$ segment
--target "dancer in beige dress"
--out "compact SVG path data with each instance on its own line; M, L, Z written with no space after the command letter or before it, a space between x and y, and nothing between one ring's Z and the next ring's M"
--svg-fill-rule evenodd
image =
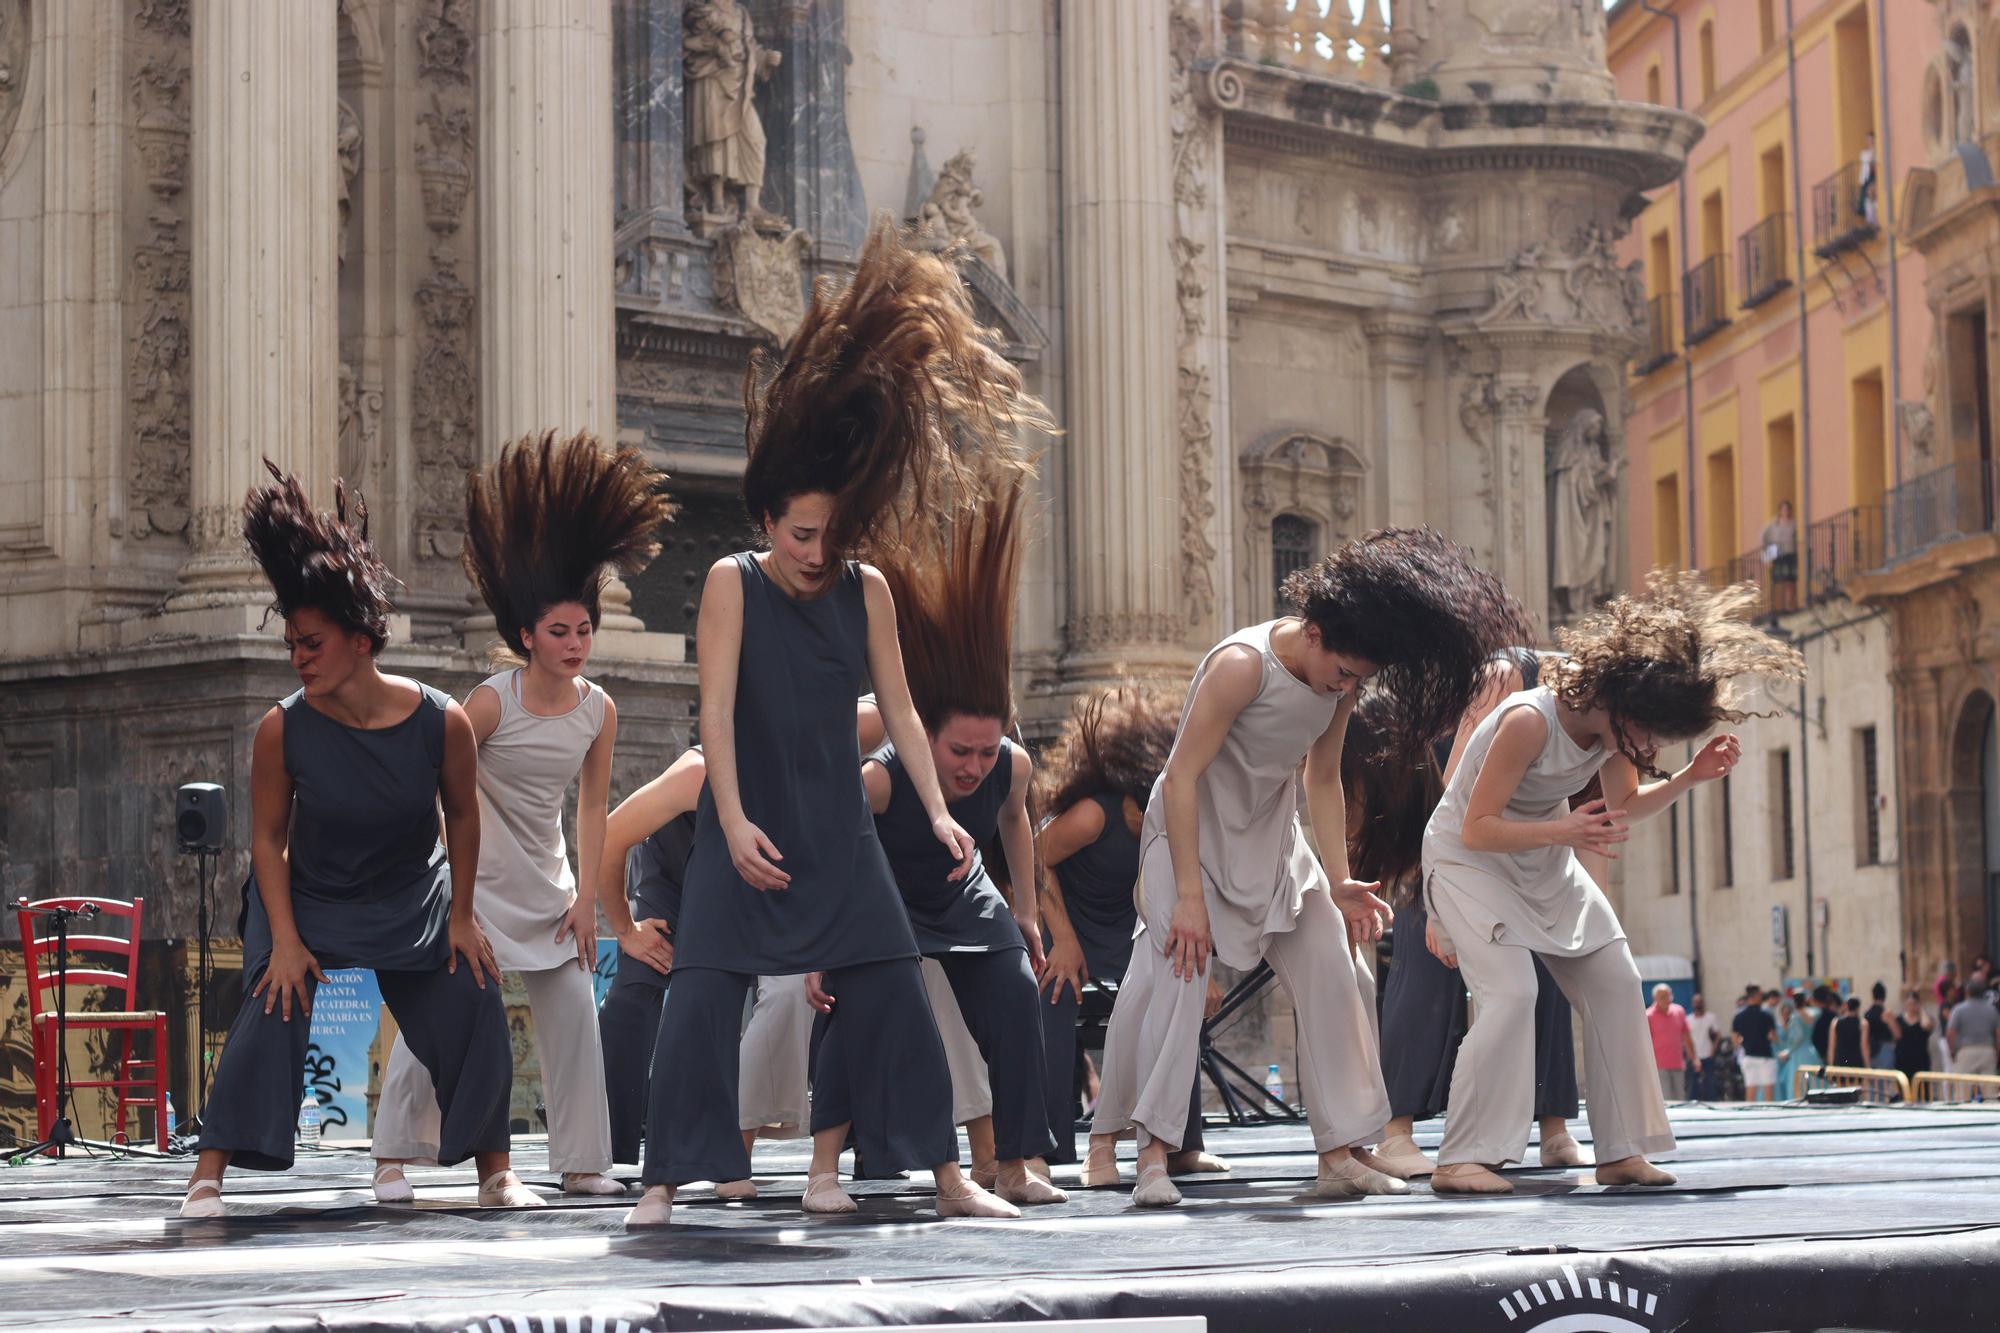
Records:
M1425 884L1433 952L1461 971L1473 995L1474 1017L1454 1068L1446 1131L1431 1184L1440 1193L1506 1193L1511 1188L1496 1168L1523 1159L1533 1103L1535 956L1539 956L1573 1005L1582 1030L1587 1113L1600 1184L1670 1185L1675 1178L1646 1160L1675 1146L1655 1074L1637 970L1614 910L1578 859L1579 852L1615 853L1630 820L1654 816L1695 785L1727 775L1740 756L1740 743L1727 734L1710 740L1681 771L1669 776L1653 766L1659 745L1696 739L1723 722L1748 716L1733 705L1732 681L1747 674L1794 681L1804 672L1798 652L1741 619L1758 595L1751 584L1716 592L1694 574L1656 576L1647 599L1623 597L1559 635L1567 657L1546 664L1539 687L1511 695L1474 730L1425 834ZM1601 775L1603 799L1568 808L1594 775Z
M617 710L602 688L582 676L599 618L599 587L607 565L634 572L659 549L652 534L671 512L653 472L634 450L605 451L588 434L561 439L552 432L511 445L489 472L475 477L468 488L466 566L501 631L500 660L520 663L475 687L464 705L478 743L480 824L477 913L502 969L519 972L530 1001L548 1119L550 1169L560 1173L565 1194L621 1195L625 1188L611 1177L611 1136L595 1013L596 912L593 894L579 894L562 827L563 799L572 782L578 783L578 860L582 883L594 885L603 841ZM388 1060L374 1128L375 1191L384 1202L406 1202L415 1197L400 1164L435 1159L438 1139L437 1097L429 1074L399 1037Z
M1100 1097L1083 1181L1089 1185L1115 1181L1114 1139L1132 1130L1140 1142L1135 1204L1160 1207L1180 1201L1166 1159L1183 1142L1210 955L1237 969L1268 961L1292 997L1299 1024L1299 1081L1319 1160L1317 1192L1327 1196L1403 1192L1406 1185L1355 1160L1351 1149L1375 1141L1390 1113L1377 1056L1372 977L1354 948L1378 938L1389 910L1372 885L1347 875L1339 762L1355 692L1370 676L1402 705L1389 745L1417 748L1446 733L1474 698L1488 656L1526 634L1525 617L1495 580L1473 567L1466 553L1428 529L1379 531L1290 576L1283 589L1297 614L1238 631L1209 652L1196 673L1170 759L1151 795L1142 831L1139 913L1142 925L1107 1034ZM1297 813L1300 762L1304 761L1306 801L1321 836L1319 858L1307 844Z

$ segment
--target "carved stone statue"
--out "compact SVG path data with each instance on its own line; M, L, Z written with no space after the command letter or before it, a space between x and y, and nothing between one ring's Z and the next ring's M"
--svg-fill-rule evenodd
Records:
M358 115L345 99L338 101L336 149L339 170L337 254L342 263L348 254L348 230L352 211L351 196L353 183L359 173L362 147L362 129Z
M1946 46L1946 61L1952 87L1953 131L1955 144L1977 142L1977 136L1973 82L1973 62L1969 39L1964 28L1953 28Z
M1550 568L1552 615L1571 618L1596 606L1613 591L1615 571L1613 524L1619 467L1607 455L1604 415L1594 409L1582 408L1564 426L1556 441L1548 498L1552 538Z
M755 81L768 78L783 56L758 44L749 15L737 0L693 0L686 10L684 48L688 112L687 176L691 184L704 193L709 220L725 224L739 216L729 208L729 191L736 187L744 193L741 215L755 221L776 220L758 204L765 171L766 136L752 99Z
M1003 280L1007 275L1006 255L998 239L980 225L974 211L983 204L983 194L973 182L974 156L972 149L962 149L945 163L917 217L915 233L919 241L938 248L956 244L984 260Z

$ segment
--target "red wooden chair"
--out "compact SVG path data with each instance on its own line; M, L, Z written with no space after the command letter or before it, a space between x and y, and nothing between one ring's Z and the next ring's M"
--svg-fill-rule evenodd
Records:
M70 932L69 937L67 1028L71 1033L95 1030L118 1033L116 1077L71 1079L71 1091L112 1088L117 1094L117 1138L129 1142L128 1117L135 1109L151 1106L155 1141L165 1148L167 1035L164 1011L135 1011L143 898L126 903L96 898L60 897L33 901L18 913L27 971L32 1022L38 1138L46 1138L56 1118L58 1061L55 1002L58 971L54 933L34 911L96 903L101 912L92 929L111 919L129 922L127 936ZM104 987L109 1010L77 1009L80 989ZM147 1059L134 1055L134 1034L152 1032L152 1053Z

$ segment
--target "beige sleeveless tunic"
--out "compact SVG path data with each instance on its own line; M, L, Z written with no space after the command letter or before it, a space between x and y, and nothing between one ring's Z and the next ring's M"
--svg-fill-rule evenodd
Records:
M1279 662L1270 645L1276 620L1239 630L1211 649L1195 673L1188 695L1190 704L1216 654L1238 643L1256 650L1262 659L1263 679L1259 692L1237 717L1197 786L1200 862L1215 956L1234 969L1252 968L1262 956L1264 937L1293 930L1304 894L1331 886L1307 841L1298 816L1300 762L1332 722L1340 698L1316 693ZM1141 916L1158 941L1165 940L1177 893L1167 835L1161 779L1154 784L1141 832Z
M582 681L587 690L573 709L559 716L542 717L529 712L519 699L520 670L498 673L483 683L499 696L501 713L497 727L480 746L478 756L481 831L474 908L503 968L537 972L576 962L574 941L554 942L556 926L575 898L576 880L568 858L562 823L563 799L604 723L606 695L594 682Z
M1503 812L1509 820L1546 821L1567 815L1569 798L1584 789L1614 753L1602 745L1586 751L1559 724L1560 705L1546 686L1510 695L1474 730L1455 774L1427 827L1423 851L1428 896L1447 896L1491 941L1564 957L1588 954L1625 935L1612 907L1568 846L1556 845L1512 854L1468 850L1460 839L1470 795L1504 717L1525 707L1542 713L1549 736Z

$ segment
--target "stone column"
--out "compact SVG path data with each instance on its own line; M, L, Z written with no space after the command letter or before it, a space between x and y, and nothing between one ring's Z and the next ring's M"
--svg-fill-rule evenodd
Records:
M611 0L482 0L476 9L478 314L480 457L488 463L514 438L552 428L565 434L588 429L609 447L617 440L613 242L615 179L613 164ZM643 624L630 614L630 590L613 578L603 591L602 649L618 656L679 656L663 636L640 636ZM482 641L492 632L483 614L461 632Z
M1425 477L1431 463L1424 427L1425 372L1429 363L1430 327L1422 322L1382 312L1365 323L1378 399L1377 419L1383 460L1376 483L1376 513L1383 514L1390 525L1420 524L1433 508Z
M1134 673L1182 674L1187 667L1187 612L1181 599L1178 432L1176 422L1176 288L1171 246L1175 223L1168 116L1169 6L1150 0L1064 0L1061 15L1063 218L1069 540L1068 674L1074 684L1110 674L1119 665Z
M167 612L196 615L216 633L246 620L238 609L263 607L270 595L241 541L240 510L246 490L264 480L263 457L296 474L316 504L331 504L337 433L337 52L335 9L332 5L195 0L192 7L193 87L191 142L192 257L192 553Z
M1543 473L1547 419L1540 413L1546 392L1530 379L1502 373L1498 381L1495 423L1498 456L1504 469L1497 488L1496 513L1496 555L1492 569L1511 589L1519 590L1531 608L1537 595L1546 599L1548 584L1545 484Z

